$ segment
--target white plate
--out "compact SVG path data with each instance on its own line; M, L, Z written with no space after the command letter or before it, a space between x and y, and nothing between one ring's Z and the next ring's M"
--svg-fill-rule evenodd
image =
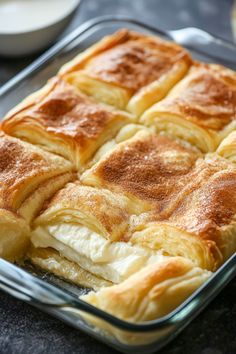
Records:
M0 55L13 57L28 55L41 50L49 46L65 27L70 20L81 0L0 0Z

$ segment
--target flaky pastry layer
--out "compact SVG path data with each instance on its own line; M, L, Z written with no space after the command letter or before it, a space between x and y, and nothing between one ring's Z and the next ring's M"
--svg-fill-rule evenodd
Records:
M236 206L231 196L236 192L236 173L235 166L230 162L214 154L203 157L196 151L184 145L180 142L174 141L167 137L158 135L144 130L139 132L130 139L115 146L110 153L105 153L91 169L86 171L81 177L82 182L97 188L108 188L115 193L124 194L139 206L140 212L132 218L131 232L125 237L132 242L154 249L163 250L168 254L174 256L180 255L191 259L196 265L213 271L236 250L235 225Z
M134 117L128 113L115 110L110 107L98 104L78 91L76 88L57 78L50 80L45 87L27 99L6 116L2 124L2 129L8 134L26 140L31 143L38 145L49 151L62 156L71 161L78 170L81 170L89 158L91 158L98 148L105 142L113 137L123 125L133 121Z
M14 262L25 255L28 248L30 244L30 230L28 225L23 218L17 215L16 214L5 209L0 209L0 257Z
M81 178L82 183L99 188L107 188L117 193L124 194L139 207L140 211L146 211L155 208L160 211L164 208L168 207L169 201L174 199L189 179L189 172L191 172L197 158L201 156L200 152L181 142L175 141L167 137L155 134L148 130L142 129L130 139L114 146L111 152L105 153L92 168L84 172Z
M73 179L72 165L64 159L44 151L37 147L9 136L0 131L0 226L0 256L5 258L14 260L19 256L23 255L29 242L29 226L32 220L41 209L45 201L49 198L69 181Z
M72 262L65 258L61 257L58 252L51 248L35 248L31 246L30 250L27 251L27 256L34 265L44 270L54 274L74 284L82 286L88 288L90 288L96 291L103 287L110 286L112 285L112 283L96 276L90 272L85 270L78 265L74 262Z
M190 261L180 257L170 257L146 267L121 284L102 289L97 293L92 292L87 295L82 296L82 299L118 317L126 320L130 322L140 322L149 321L162 316L170 312L175 308L188 296L204 282L209 277L211 273L200 268L194 267Z
M30 144L8 136L0 131L0 181L1 185L0 194L0 207L15 211L19 208L29 195L35 191L41 184L64 173L72 171L72 167L70 163L63 159L52 154L46 152Z
M106 37L86 51L80 54L74 59L62 67L59 74L67 81L79 88L88 95L92 96L99 101L113 105L121 109L126 109L138 115L153 104L164 97L167 93L185 74L191 64L191 58L184 49L175 44L165 41L153 36L147 36L131 31L125 30L121 30L110 36Z
M157 131L166 131L174 137L179 137L198 147L204 152L214 151L220 142L228 133L236 128L236 73L219 65L211 64L196 63L191 68L183 80L180 81L162 101L157 103L144 113L141 118L141 122L148 125L154 125Z

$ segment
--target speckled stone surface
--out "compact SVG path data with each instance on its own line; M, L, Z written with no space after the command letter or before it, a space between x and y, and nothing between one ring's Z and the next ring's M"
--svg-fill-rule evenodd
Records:
M115 354L116 351L98 342L79 331L74 329L26 304L0 292L0 354L65 354L69 353L88 354ZM118 0L85 0L67 29L62 35L64 35L89 18L104 14L127 14L162 28L171 29L180 28L186 26L197 26L210 31L221 36L232 40L232 36L230 24L230 11L232 4L232 0ZM176 339L162 350L161 354L236 354L236 278L214 300ZM0 58L0 86L31 62L35 57L20 59L8 59Z

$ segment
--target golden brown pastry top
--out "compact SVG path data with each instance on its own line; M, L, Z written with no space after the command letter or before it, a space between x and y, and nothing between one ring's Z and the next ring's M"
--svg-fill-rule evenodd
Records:
M197 151L172 140L167 137L157 135L147 132L141 131L127 142L121 144L115 150L82 176L82 181L96 185L105 186L119 192L124 192L134 196L143 201L155 203L160 212L164 207L179 191L187 181L191 170L196 160L200 155ZM96 180L91 181L95 177Z
M95 140L103 131L110 122L114 120L115 113L113 113L84 95L72 86L59 79L53 79L51 85L49 93L47 89L44 99L40 96L39 102L36 98L35 104L18 113L21 118L27 120L27 117L34 118L49 132L66 137L73 138L82 149L86 144L88 140ZM3 129L8 133L8 124L9 120L6 120L3 124Z
M236 74L232 71L217 65L199 64L195 64L190 70L188 75L173 90L167 98L160 102L157 106L158 111L160 107L160 112L168 112L172 114L176 114L182 116L186 119L191 121L206 128L216 130L221 130L226 125L236 118Z
M191 233L197 234L203 238L217 241L221 234L223 227L235 223L236 209L236 169L229 163L223 159L215 157L208 157L204 160L199 160L195 168L195 172L196 178L186 189L177 207L176 207L168 218L167 222L186 230Z
M187 259L180 257L165 257L162 261L155 263L144 268L139 271L120 284L102 289L96 293L92 292L81 297L83 300L88 302L95 306L124 320L132 322L140 322L153 320L169 313L173 310L206 280L208 279L211 273L196 267Z
M130 90L134 92L154 81L159 79L164 74L177 62L182 60L188 62L190 61L190 57L184 49L176 45L154 37L149 37L127 30L123 30L116 34L118 35L123 34L119 43L99 54L90 60L85 67L86 72L91 76L106 82L111 83Z
M171 239L179 240L178 247L182 242L188 247L190 247L188 257L192 249L192 257L196 261L196 254L207 255L206 251L210 252L212 259L209 264L209 259L205 259L201 266L211 269L216 267L234 251L234 242L236 223L236 169L234 165L227 161L215 155L208 155L203 159L199 159L190 173L190 178L170 207L158 213L154 210L145 216L145 220L137 220L136 230L144 230L139 233L134 234L133 241L142 243L147 246L147 244L159 245L161 241L161 235L171 243ZM201 246L193 247L196 241L201 241ZM180 233L184 238L181 242L180 238ZM176 248L175 243L172 243L171 247ZM189 236L197 237L196 240Z
M63 159L43 151L40 149L29 144L8 136L1 132L0 133L0 208L8 209L13 211L17 209L31 191L35 189L37 185L47 179L64 172L70 171L71 167L70 163Z
M86 226L90 229L100 234L107 239L115 240L120 238L123 234L128 226L128 222L130 215L129 199L121 195L118 196L108 190L99 188L100 189L81 185L79 181L73 183L69 183L52 198L49 203L45 203L42 214L36 219L36 225L40 224L53 222L53 220L68 221L70 220L73 224L74 218L77 223L80 219L82 225Z
M141 131L128 141L121 144L114 150L89 170L84 173L81 178L83 182L91 185L105 187L119 193L124 193L132 199L137 198L138 204L142 204L144 212L148 212L136 221L138 225L151 222L165 223L210 240L216 239L224 225L228 226L233 223L236 215L236 203L230 199L236 199L236 168L232 163L215 155L207 155L203 157L195 150L167 137Z

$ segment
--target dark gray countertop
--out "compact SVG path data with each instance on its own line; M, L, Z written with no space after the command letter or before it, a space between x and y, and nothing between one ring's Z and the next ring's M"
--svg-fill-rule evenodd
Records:
M42 353L53 354L73 353L108 354L117 352L96 341L79 331L74 329L28 305L0 292L0 354L38 354ZM146 21L161 28L172 29L188 26L197 26L210 31L225 38L232 39L229 14L232 4L231 0L144 0L85 0L68 28L63 34L64 35L87 19L104 14L128 14L140 20ZM195 319L174 341L160 352L164 354L236 354L236 278L217 297L200 316ZM32 61L35 57L20 59L6 59L0 58L0 86Z

